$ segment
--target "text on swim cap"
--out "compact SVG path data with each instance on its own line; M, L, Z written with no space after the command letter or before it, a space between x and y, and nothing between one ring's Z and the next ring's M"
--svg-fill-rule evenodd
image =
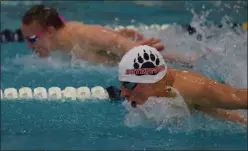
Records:
M147 68L131 69L127 69L125 74L128 75L133 75L131 74L140 75L155 75L164 70L165 70L165 65L162 65L157 67L151 68Z

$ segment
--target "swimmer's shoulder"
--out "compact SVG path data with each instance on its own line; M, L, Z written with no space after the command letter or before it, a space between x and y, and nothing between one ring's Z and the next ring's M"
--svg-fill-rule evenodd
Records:
M182 70L174 68L169 68L168 66L167 72L174 76L188 73L188 71L186 70Z
M65 45L69 47L70 45L71 47L75 45L75 42L79 39L78 36L78 31L83 29L84 28L84 24L80 22L72 21L68 21L67 23L66 21L65 27L59 30L59 34L60 40L61 40L65 43L66 43Z
M67 24L66 25L70 26L81 25L86 25L82 22L76 21L69 21L65 23Z
M189 77L194 78L192 77L203 79L210 79L198 72L196 72L189 70L175 69L170 69L170 72L172 72L178 76L182 76Z
M71 22L67 22L66 24L66 28L69 30L71 30L76 33L80 33L78 32L81 31L86 34L87 33L91 33L93 31L105 29L104 27L100 25L90 24L86 24L82 22L72 21Z
M85 24L81 22L73 21L69 21L71 22L67 22L65 28L65 29L70 30L74 30L74 32L78 30L75 29L80 29L85 27Z
M68 23L67 21L65 28L62 29L64 30L60 33L63 33L64 36L68 38L69 38L74 41L76 39L78 39L78 32L79 34L81 30L82 31L85 31L87 27L87 25L81 22L73 21L69 21ZM81 32L82 33L84 32Z

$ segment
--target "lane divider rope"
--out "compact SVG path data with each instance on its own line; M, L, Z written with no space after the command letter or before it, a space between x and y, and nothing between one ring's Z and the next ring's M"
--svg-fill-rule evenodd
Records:
M91 88L84 86L77 88L73 88L75 87L67 86L69 87L65 87L62 91L60 87L51 87L47 89L43 87L39 87L32 89L28 87L22 87L18 90L15 88L7 88L3 90L1 90L1 100L5 100L24 99L28 99L49 100L76 100L97 99L102 99L100 100L112 98L109 96L113 96L113 89L107 90L100 86L96 86L92 88Z

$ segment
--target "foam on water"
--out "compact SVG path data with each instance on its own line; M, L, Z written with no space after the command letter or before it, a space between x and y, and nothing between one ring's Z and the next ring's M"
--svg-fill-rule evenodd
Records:
M143 105L139 105L135 108L133 108L128 100L125 100L122 104L127 111L124 121L125 125L129 127L145 126L151 126L156 128L156 130L160 130L164 128L168 129L172 133L176 133L185 132L189 133L197 130L212 131L210 130L225 131L234 131L237 133L241 132L241 133L246 131L246 126L238 123L234 123L230 121L219 120L212 116L207 115L197 111L192 110L190 111L185 102L183 98L176 89L172 88L173 91L177 94L176 98L154 97L149 97L147 101ZM246 111L239 110L241 113L247 117Z
M191 117L190 112L185 103L183 98L180 95L177 90L171 88L177 93L177 97L173 99L169 98L149 97L147 101L142 105L137 105L137 107L133 108L127 100L123 102L123 106L129 111L125 117L125 124L128 126L132 127L142 125L150 126L154 126L159 130L165 127L172 131L180 132L183 128L184 132L187 129L191 129Z
M85 71L92 71L96 70L100 72L100 71L106 73L111 71L109 70L116 70L116 67L106 66L99 64L91 64L81 59L80 59L73 57L73 54L71 55L64 54L60 52L52 52L49 57L45 58L39 58L37 55L33 54L28 55L19 57L20 56L16 56L16 58L12 60L8 60L9 63L10 61L15 65L19 66L23 66L23 70L26 72L32 72L37 71L42 69L49 70L53 70L65 72L71 72L71 71L75 72L80 71L80 72Z
M230 121L222 120L212 116L202 113L198 111L190 111L185 103L183 98L179 95L178 97L174 99L167 98L149 97L145 104L139 105L134 109L128 101L129 100L125 100L122 104L127 111L124 120L124 124L129 127L136 127L140 126L147 127L155 127L157 131L164 128L168 129L172 133L176 133L185 132L189 133L197 130L201 130L208 131L217 130L218 132L223 131L229 131L237 133L241 133L246 132L246 126L238 123L234 123ZM239 111L245 115L245 111Z

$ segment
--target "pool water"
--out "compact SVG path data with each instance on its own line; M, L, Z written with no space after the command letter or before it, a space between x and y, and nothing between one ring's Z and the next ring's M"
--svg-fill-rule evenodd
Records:
M33 149L60 150L64 149L73 150L101 149L110 150L136 150L205 149L237 149L247 150L247 127L205 115L201 113L194 113L189 127L183 124L147 125L143 123L136 126L127 125L125 121L128 113L121 100L117 102L111 102L107 100L63 101L18 100L11 101L1 100L1 150L22 150ZM174 2L166 1L158 6L148 6L131 2L109 2L105 1L91 2L46 2L48 5L56 6L61 14L68 20L80 20L90 24L97 24L115 26L135 25L146 37L155 36L161 38L168 51L174 51L188 55L205 52L205 47L213 48L213 53L209 53L205 59L199 59L195 62L193 70L212 78L238 87L247 88L247 33L240 28L234 31L225 25L221 30L214 27L198 26L202 23L223 23L230 20L240 23L247 21L247 4L243 1L231 2ZM108 67L101 65L91 65L86 62L73 59L57 52L47 59L39 59L29 51L24 43L12 43L10 44L1 44L1 89L12 87L18 89L25 86L33 88L41 86L47 88L54 86L62 88L69 86L78 87L82 86L93 87L98 85L106 88L111 85L119 86L116 67ZM9 1L1 4L1 30L19 28L21 15L34 3L39 3L39 1L29 3ZM162 24L173 24L195 24L203 37L202 41L196 40L196 35L190 36L181 30L178 25L174 25L164 31L141 29L141 25ZM168 64L172 66L181 68L180 65ZM134 116L129 119L140 120ZM208 39L209 34L213 37Z

